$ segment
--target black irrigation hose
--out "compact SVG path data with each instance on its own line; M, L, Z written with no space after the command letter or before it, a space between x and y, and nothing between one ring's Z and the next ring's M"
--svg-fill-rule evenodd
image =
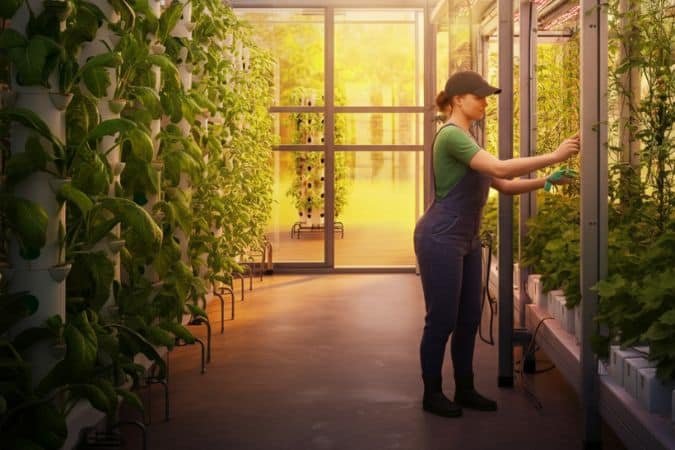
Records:
M481 307L481 322L479 326L479 336L482 341L489 345L494 346L495 344L493 333L496 301L489 292L490 270L492 255L492 249L493 239L491 234L485 233L481 240L481 249L487 249L487 255L484 267L486 267L486 271L485 282L482 288L483 289ZM483 334L483 313L486 301L487 300L490 309L489 332L489 339L485 338Z
M534 392L530 389L525 380L525 374L523 369L517 372L519 375L520 385L527 396L534 403L535 409L539 410L543 409L543 404L539 400ZM535 345L536 337L540 328L546 320L554 319L552 317L548 316L541 319L537 325L534 333L526 351L523 356L524 361L528 355L534 356L536 344ZM556 366L553 366L534 373L542 373L553 369Z

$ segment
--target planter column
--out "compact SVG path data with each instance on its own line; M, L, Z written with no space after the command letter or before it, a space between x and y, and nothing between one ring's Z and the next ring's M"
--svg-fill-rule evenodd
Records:
M192 14L192 3L186 0L179 0L183 5L183 11L180 19L174 28L170 33L171 36L188 40L192 39L192 30L195 25L191 22ZM192 88L192 65L187 63L187 48L183 47L179 54L180 64L178 64L178 69L180 76L183 89L187 94ZM176 230L175 235L180 244L181 260L189 266L191 265L189 258L189 236L185 235L185 230L179 229ZM191 186L189 178L186 173L180 173L179 190L187 195L191 202ZM184 117L178 124L178 125L184 137L190 140L191 134L191 126Z
M116 48L120 37L111 31L108 24L116 24L121 18L111 6L107 0L92 0L92 3L101 9L105 16L106 21L98 30L94 40L84 44L79 60L80 65L84 64L90 57L107 53L110 48ZM118 101L113 103L117 82L117 74L114 68L106 68L111 83L104 97L98 99L98 108L102 121L120 118L120 108L124 105ZM115 145L118 135L104 136L99 144L99 149L105 149L114 148L105 156L113 171L114 177L109 189L108 196L115 197L115 186L119 181L123 165L121 161L121 148ZM119 252L119 247L123 244L120 240L121 227L118 223L112 230L115 238L106 237L95 246L95 250L102 250L114 265L114 280L121 281L121 266ZM103 312L114 306L114 298L111 284L109 297L103 308ZM86 86L82 83L82 88L86 90ZM111 110L111 104L115 109Z
M37 259L25 260L20 256L18 243L12 239L9 244L9 259L10 267L7 271L10 292L28 291L38 299L39 303L38 311L10 331L12 335L30 327L41 326L47 318L58 315L65 321L65 280L70 266L64 266L65 252L61 242L65 235L65 205L57 201L56 193L65 180L44 172L36 172L17 184L13 192L17 196L31 201L43 207L48 216L46 243ZM15 106L32 111L40 117L58 140L65 143L65 113L55 107L49 99L49 88L17 85L15 69L12 68L12 88L17 94ZM29 359L33 365L33 383L38 383L57 361L57 357L49 351L49 343L44 342L35 345L29 352ZM13 123L10 132L10 147L13 155L24 153L27 139L33 132L19 124ZM23 34L30 14L25 2L12 19L10 27ZM27 0L34 14L40 14L43 9L42 0ZM59 86L56 74L52 73L49 80L51 86ZM40 138L41 144L46 148L51 148L46 139Z

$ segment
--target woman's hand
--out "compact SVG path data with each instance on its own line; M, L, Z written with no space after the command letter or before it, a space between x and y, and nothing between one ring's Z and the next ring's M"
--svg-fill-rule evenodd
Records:
M558 162L562 162L579 153L580 149L580 139L578 134L564 140L560 145L553 153L553 154Z

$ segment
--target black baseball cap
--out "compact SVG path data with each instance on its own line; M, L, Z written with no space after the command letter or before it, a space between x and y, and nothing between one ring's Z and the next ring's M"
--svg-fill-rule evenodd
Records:
M487 97L487 96L500 93L501 89L490 85L480 74L472 71L461 71L455 73L447 80L444 91L449 98L456 95L461 95L470 93L482 97Z

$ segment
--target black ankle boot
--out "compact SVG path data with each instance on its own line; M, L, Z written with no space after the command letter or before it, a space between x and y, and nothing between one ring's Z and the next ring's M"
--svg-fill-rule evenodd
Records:
M428 412L445 417L460 417L462 413L461 407L447 398L442 391L442 377L423 377L424 386L423 409Z
M455 393L455 402L459 404L462 407L482 411L497 411L497 403L494 401L486 398L481 395L475 390L473 380L473 375L457 377L455 377L456 392Z

